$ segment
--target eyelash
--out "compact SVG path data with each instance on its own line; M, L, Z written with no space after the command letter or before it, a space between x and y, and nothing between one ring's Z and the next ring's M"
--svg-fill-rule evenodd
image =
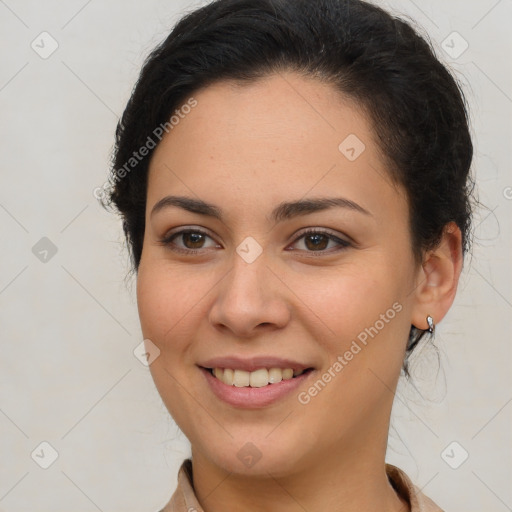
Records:
M293 241L292 245L309 235L324 235L331 241L338 243L339 247L333 251L324 250L316 251L305 251L315 256L320 256L324 254L332 254L343 250L351 246L350 242L341 239L326 230L310 228L302 233ZM202 230L196 228L182 230L165 237L159 241L161 245L168 247L170 250L184 254L199 254L203 249L185 249L174 245L172 241L180 236L187 234L200 234L212 238L209 234Z

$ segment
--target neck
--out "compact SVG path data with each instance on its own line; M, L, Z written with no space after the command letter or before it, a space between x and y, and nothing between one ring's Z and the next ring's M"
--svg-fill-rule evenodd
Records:
M295 472L282 476L277 476L270 470L266 475L257 477L227 472L215 465L199 451L192 449L193 485L198 499L206 512L229 512L243 510L254 512L293 512L307 510L326 510L344 512L358 512L362 510L380 512L409 512L409 506L398 496L387 478L384 460L387 439L378 441L380 446L376 447L375 443L344 446L337 450L330 447L327 453L315 453L314 459L300 461Z

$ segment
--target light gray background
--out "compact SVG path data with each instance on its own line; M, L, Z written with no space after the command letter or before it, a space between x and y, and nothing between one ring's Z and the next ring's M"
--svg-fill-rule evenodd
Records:
M151 0L70 1L0 0L1 63L0 68L0 133L1 155L0 220L0 319L1 337L0 380L0 511L155 511L165 504L175 488L178 467L189 452L188 443L171 420L156 391L147 368L132 353L142 340L136 307L134 282L124 284L128 263L119 220L102 210L92 193L105 182L116 122L124 107L146 54L165 37L176 19L199 2ZM381 4L398 13L409 14L432 38L440 55L462 79L471 108L476 150L474 165L481 201L488 207L478 212L473 260L468 259L455 304L436 332L442 367L439 373L434 350L425 347L415 361L415 385L401 383L396 399L387 460L405 469L416 483L443 508L451 512L500 512L512 509L511 245L512 175L510 170L512 139L511 0L428 0L391 0ZM55 255L34 254L32 248L45 236L58 248ZM33 41L40 52L49 50L51 42L40 33L47 30L59 48L45 60L30 46ZM52 460L46 441L59 453L47 470L38 465ZM457 470L450 467L460 461L464 449L470 456ZM464 42L451 32L457 31L470 47L459 57Z

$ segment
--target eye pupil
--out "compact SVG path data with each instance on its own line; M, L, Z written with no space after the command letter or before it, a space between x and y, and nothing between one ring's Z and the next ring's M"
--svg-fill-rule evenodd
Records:
M307 242L306 242L306 246L310 249L310 248L323 249L327 246L326 243L328 244L329 240L328 239L325 235L321 234L313 234L306 237L306 241L307 241L310 240L314 240L313 245L312 247L309 246Z
M192 245L200 244L199 245L200 248L201 242L204 242L204 235L199 233L194 233L190 232L192 233L183 233L184 241L188 238L188 239L192 239L191 241ZM197 248L195 246L191 248ZM187 245L187 243L184 244Z

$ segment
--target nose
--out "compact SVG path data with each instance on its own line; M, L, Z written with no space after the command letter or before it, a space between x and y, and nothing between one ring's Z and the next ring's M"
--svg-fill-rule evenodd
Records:
M216 294L209 316L210 323L217 329L230 332L238 338L248 338L266 330L270 331L284 327L290 321L290 304L287 298L291 292L286 286L283 279L270 267L263 253L253 263L248 263L236 253L234 253L232 267L215 288Z

